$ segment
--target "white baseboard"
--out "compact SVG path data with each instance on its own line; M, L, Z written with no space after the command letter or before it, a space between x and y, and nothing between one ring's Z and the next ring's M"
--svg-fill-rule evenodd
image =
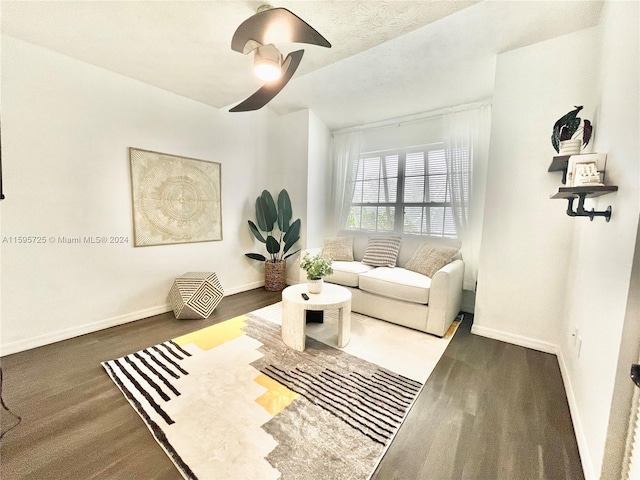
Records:
M170 311L172 307L168 304L164 304L110 318L57 331L30 338L3 344L0 348L2 356L20 352L90 333L111 327L120 325Z
M557 345L532 338L519 335L474 324L472 327L471 332L474 334L528 348L544 352L545 353L557 354L559 350Z
M528 348L556 355L559 365L572 420L573 425L584 474L586 480L597 480L599 476L595 474L583 426L580 417L575 396L565 360L562 351L558 345L519 335L478 325L473 325L471 331L474 334Z
M172 310L170 304L166 303L161 305L85 324L29 338L2 344L0 346L0 356L4 356L39 347L60 341L65 340L111 327L120 325L152 316L168 312ZM264 281L261 281L225 290L225 296L231 295L264 286Z
M247 284L228 289L225 288L225 296L227 296L235 294L254 289L259 288L264 286L265 284L264 280Z
M575 432L578 448L582 463L585 480L596 480L600 477L595 472L583 426L580 417L574 392L570 378L569 371L564 358L562 350L558 349L557 356L563 381Z

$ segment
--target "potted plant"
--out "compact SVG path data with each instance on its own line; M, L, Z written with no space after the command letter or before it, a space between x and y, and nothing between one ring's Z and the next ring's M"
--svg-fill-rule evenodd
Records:
M583 109L583 106L575 106L575 109L569 112L555 122L551 138L554 149L561 155L570 155L579 154L582 147L586 146L589 142L592 134L593 127L590 121L586 119L582 120L577 114Z
M265 245L269 257L256 253L250 253L244 254L249 258L260 261L265 262L265 289L269 291L282 291L286 285L286 259L300 250L288 253L293 246L299 239L301 223L300 218L291 223L292 211L290 197L284 188L279 194L277 200L277 207L270 192L264 190L256 200L256 223L250 220L248 222L249 227L255 238Z
M323 257L319 254L315 255L306 254L300 263L300 267L306 271L307 275L307 282L309 293L321 293L323 286L323 281L322 277L333 274L332 262L331 260Z

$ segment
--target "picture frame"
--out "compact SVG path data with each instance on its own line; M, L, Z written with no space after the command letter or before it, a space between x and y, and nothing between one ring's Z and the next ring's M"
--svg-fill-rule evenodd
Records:
M595 154L587 154L573 155L569 157L568 161L566 181L566 186L571 187L584 186L585 184L592 185L602 185L604 180L604 175L606 164L606 154L593 153ZM596 176L593 175L594 170L600 174L597 177L598 181L594 183ZM587 179L592 180L588 182L584 181ZM588 172L591 176L587 176Z
M222 241L221 163L130 147L129 152L134 240L134 247L215 241Z

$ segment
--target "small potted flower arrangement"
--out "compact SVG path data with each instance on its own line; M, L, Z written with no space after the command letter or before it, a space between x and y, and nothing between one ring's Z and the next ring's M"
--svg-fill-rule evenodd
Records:
M332 260L323 257L319 254L315 255L309 255L307 252L300 263L300 267L306 271L307 277L307 283L309 292L314 294L321 293L323 286L323 277L333 273Z

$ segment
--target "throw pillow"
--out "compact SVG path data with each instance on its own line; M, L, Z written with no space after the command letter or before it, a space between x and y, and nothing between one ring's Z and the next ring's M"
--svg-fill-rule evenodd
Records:
M334 261L354 261L353 252L353 236L341 236L334 238L329 238L324 240L324 246L322 250L322 257L330 259Z
M452 247L436 246L427 242L423 242L418 248L414 254L405 266L405 268L427 276L431 278L441 268L451 262L454 256L458 253L458 249Z
M395 267L397 258L399 252L401 240L401 236L373 236L368 238L368 241L364 256L363 255L362 263L376 267Z

